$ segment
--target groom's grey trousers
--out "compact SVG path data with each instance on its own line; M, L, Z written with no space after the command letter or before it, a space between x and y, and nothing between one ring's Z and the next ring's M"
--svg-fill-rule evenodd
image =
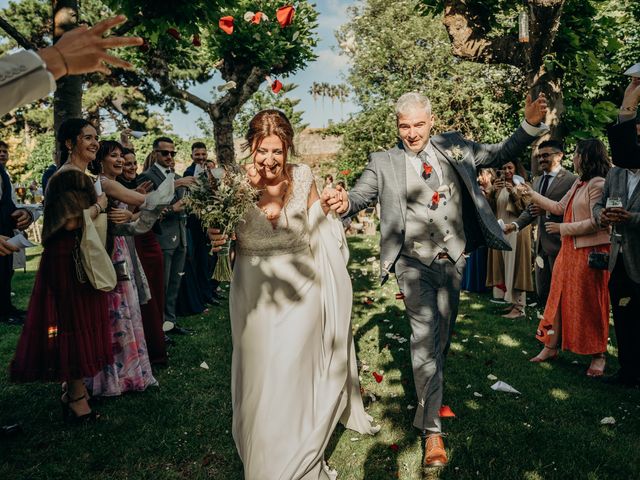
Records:
M394 266L400 290L403 292L405 305L412 331L410 344L413 372L417 395L418 403L414 420L414 427L431 432L441 432L441 425L439 411L442 401L444 360L450 344L450 340L458 310L462 272L465 265L465 257L461 256L455 264L447 259L436 259L428 266L414 258L401 255Z

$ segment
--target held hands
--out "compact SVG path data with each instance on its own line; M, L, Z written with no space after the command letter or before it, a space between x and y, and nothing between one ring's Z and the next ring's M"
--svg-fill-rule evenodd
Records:
M49 70L57 80L66 75L77 75L94 72L101 72L107 75L112 74L107 64L126 69L132 69L132 64L108 53L108 49L114 48L143 45L143 39L139 37L123 37L113 36L104 38L103 35L116 26L126 21L126 17L121 15L101 21L91 28L84 25L69 31L62 35L55 45L38 51L39 55L46 64Z
M340 186L339 186L334 189L332 188L325 188L322 193L321 200L324 203L332 210L339 214L344 214L348 210L349 206L349 201L347 192Z
M0 256L6 256L19 251L19 249L7 243L8 237L0 235Z
M11 214L11 216L14 220L16 224L16 228L19 230L25 230L32 222L32 217L26 210L22 209L18 209Z
M539 126L543 122L546 117L547 111L547 101L544 93L540 93L537 99L533 102L532 99L531 94L528 94L525 101L525 119L531 126Z

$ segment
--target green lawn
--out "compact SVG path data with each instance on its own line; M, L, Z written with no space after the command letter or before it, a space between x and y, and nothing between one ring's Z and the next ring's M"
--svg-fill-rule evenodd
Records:
M506 320L499 317L497 308L484 297L466 294L462 300L459 320L447 366L445 400L457 414L457 418L444 420L451 463L445 470L430 473L426 478L461 479L640 479L640 391L610 387L584 375L590 359L563 353L555 363L536 365L527 361L540 347L534 336L537 323L535 309L530 308L528 320ZM227 310L218 309L207 315L192 317L182 322L198 332L193 337L177 338L178 344L170 350L170 367L156 371L161 387L100 402L101 421L91 426L68 426L62 423L58 403L59 385L8 385L5 367L0 380L0 424L22 422L25 433L10 440L0 440L0 479L242 479L241 468L230 433L231 413L229 384L231 347ZM415 402L408 345L397 340L411 335L393 281L380 288L377 281L377 246L375 237L351 238L352 259L351 268L355 291L353 323L359 358L364 365L361 384L377 398L367 401L368 409L383 429L376 437L365 437L338 427L327 453L329 464L340 472L339 480L420 479L420 441L411 424ZM0 363L6 367L12 356L20 329L0 324ZM28 272L15 274L16 303L25 308L38 258L31 258ZM494 392L488 375L493 375L517 388L522 395ZM611 416L616 419L614 426L600 425L600 419ZM378 385L370 372L383 373L384 380ZM615 368L615 359L610 356L608 369ZM375 300L371 305L364 302L366 296ZM204 360L210 369L199 367Z

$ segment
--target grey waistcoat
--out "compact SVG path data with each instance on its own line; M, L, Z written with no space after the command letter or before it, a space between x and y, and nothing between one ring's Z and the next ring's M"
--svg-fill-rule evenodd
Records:
M440 196L437 206L432 201L435 185L431 178L427 184L407 159L406 177L407 191L406 226L405 239L401 254L418 260L429 266L440 252L447 252L453 260L457 260L463 254L466 242L462 220L462 198L458 179L448 162L440 160L443 178L438 189ZM437 177L434 169L432 176Z

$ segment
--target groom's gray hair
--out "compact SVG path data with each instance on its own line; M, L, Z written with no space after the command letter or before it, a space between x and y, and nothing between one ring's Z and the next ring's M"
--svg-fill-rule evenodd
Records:
M423 108L427 114L431 114L431 103L428 97L418 92L408 92L399 97L396 103L395 108L396 118L403 114L404 114L411 110Z

